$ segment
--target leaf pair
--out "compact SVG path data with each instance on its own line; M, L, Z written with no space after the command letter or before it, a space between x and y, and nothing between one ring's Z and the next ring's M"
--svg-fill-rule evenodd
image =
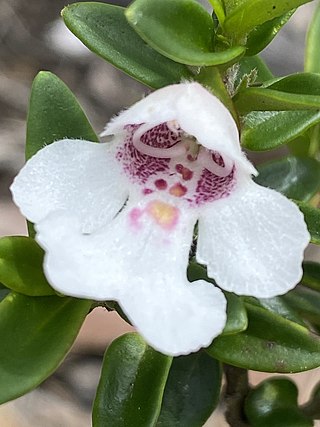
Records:
M116 339L110 346L105 355L99 384L93 410L93 427L102 427L109 425L116 427L148 427L152 426L175 427L181 426L188 427L201 427L215 408L219 399L221 383L221 364L203 352L174 358L162 355L148 346L138 334L132 333Z

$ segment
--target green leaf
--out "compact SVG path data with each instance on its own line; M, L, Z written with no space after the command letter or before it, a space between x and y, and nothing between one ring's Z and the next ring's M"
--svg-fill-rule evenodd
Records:
M295 201L301 211L304 215L304 218L308 228L308 230L311 236L311 238L310 242L315 244L320 245L320 209L316 208L313 207L304 202Z
M200 352L184 356L174 358L172 363L164 393L161 410L156 426L160 427L202 427L218 404L220 395L222 373L221 364L217 361L209 356L204 352Z
M223 24L225 18L224 1L222 0L209 0L209 3L212 5L214 13L217 17L220 24Z
M0 303L10 292L11 291L7 288L1 283L0 284Z
M156 88L162 87L170 84L180 82L182 78L189 79L194 75L184 66L168 59L157 52L143 42L143 41L131 27L126 20L124 13L124 8L108 4L89 2L71 4L62 11L62 16L66 25L88 48L98 55L137 80L151 87Z
M203 66L224 64L233 62L244 54L245 48L241 46L235 46L219 51L214 52L213 39L214 28L212 18L206 10L196 0L157 0L155 3L148 0L135 0L127 9L125 14L129 22L142 39L158 52L173 60L183 64Z
M98 141L98 139L76 99L72 93L68 88L58 77L51 73L42 71L35 77L32 87L27 124L26 160L28 159L45 146L57 140L66 138L77 139L84 139L92 141Z
M283 297L287 303L291 305L302 317L314 325L320 328L320 296L319 292L309 289L302 287L298 287L287 294Z
M44 252L34 240L28 237L20 236L5 237L0 239L0 281L8 288L16 292L31 296L41 296L54 295L55 291L49 285L45 277L42 269Z
M240 297L234 294L227 292L223 292L227 300L227 321L224 329L222 333L228 335L237 333L242 331L246 329L248 324L248 320L245 306ZM197 280L204 280L213 284L216 285L213 279L208 278L206 271L204 267L192 261L188 267L187 275L188 273L188 278L191 282Z
M306 286L310 288L320 292L320 264L315 262L308 261L303 263L303 272L302 283Z
M301 157L305 157L309 155L310 145L310 139L308 133L307 134L301 135L298 137L292 140L288 143L288 147L290 151L294 156Z
M320 190L320 163L314 159L306 157L304 158L290 156L284 158L275 160L262 164L257 167L259 174L255 179L258 184L277 190L289 198L304 201L308 201Z
M298 406L298 391L297 387L291 380L284 378L272 378L264 381L255 388L249 392L245 402L245 413L251 426L254 427L313 427L313 420L304 415Z
M164 355L154 350L146 344L144 340L136 333L129 333L120 337L113 342L105 353L100 381L98 387L93 409L93 427L103 427L107 426L118 427L149 427L154 425L158 417L165 385L171 364L172 358Z
M307 33L306 41L305 58L305 71L310 72L316 73L320 73L320 52L319 48L320 32L320 3L315 12Z
M285 373L294 372L299 372L320 366L320 341L305 328L263 308L249 304L246 305L249 321L248 329L238 334L227 336L220 336L216 338L207 350L211 356L226 363L243 368L267 372L281 372Z
M308 416L310 416L310 418L319 420L320 418L320 384L318 383L314 388L312 392L310 400L302 407L303 413Z
M290 304L285 300L283 296L276 297L264 299L258 299L261 306L285 318L286 319L301 325L305 327L306 325L298 314Z
M250 150L259 151L271 150L289 142L304 134L310 128L320 122L320 111L306 111L254 111L245 116L243 120L243 128L241 136L241 141L244 147Z
M301 73L297 73L282 77L279 77L263 84L264 87L266 88L284 92L289 93L305 95L315 95L320 96L320 75L314 73L305 72Z
M242 38L251 31L255 27L273 19L281 16L303 4L310 2L311 0L249 0L225 0L226 16L223 27L224 31L233 39L238 40Z
M263 111L270 110L274 111L297 110L315 110L320 108L320 75L312 73L299 73L281 78L265 83L262 88L244 88L235 95L234 100L237 107L242 114L251 111Z
M255 55L264 49L273 39L287 22L295 11L295 9L283 15L275 18L260 25L254 28L249 34L246 43L247 50L245 55L248 56Z
M0 376L1 380L0 387L0 403L19 397L38 385L54 372L69 350L75 339L91 304L90 300L78 300L70 298L51 297L29 297L19 294L10 293L0 304L0 316L1 320L0 327Z
M258 56L253 56L249 57L242 57L238 64L239 67L236 74L235 83L236 89L241 83L240 90L243 86L243 81L245 78L245 87L250 84L255 82L260 83L272 79L273 75L262 59Z

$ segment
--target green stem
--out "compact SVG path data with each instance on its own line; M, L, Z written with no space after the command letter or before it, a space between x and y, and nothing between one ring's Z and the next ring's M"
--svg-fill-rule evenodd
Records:
M196 79L202 84L208 88L228 109L232 115L239 129L239 118L236 110L232 100L224 83L223 78L220 71L218 67L203 67L198 75Z
M246 421L246 419L243 408L245 399L249 391L248 371L234 366L228 365L224 365L224 369L226 378L226 384L225 397L224 395L226 409L225 414L227 421L231 427L249 427L249 425Z

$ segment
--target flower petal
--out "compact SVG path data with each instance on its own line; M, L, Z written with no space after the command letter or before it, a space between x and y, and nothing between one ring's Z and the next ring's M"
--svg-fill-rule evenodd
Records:
M79 219L83 232L89 232L99 227L113 218L123 205L127 197L128 193L121 176L118 163L114 157L114 143L99 144L81 140L69 140L65 139L52 143L41 150L28 161L15 179L11 187L15 203L19 206L23 214L31 221L37 223L55 210L64 209Z
M176 120L185 132L195 137L201 145L211 150L215 150L237 162L249 173L256 174L256 170L241 151L239 141L238 129L230 113L220 100L205 89L200 84L195 82L172 85L158 90L149 95L122 113L108 124L102 136L118 133L122 131L125 125L147 123L155 126L159 124Z
M212 339L222 331L226 320L225 299L221 291L209 283L202 281L189 283L186 276L186 270L196 217L185 213L180 209L164 201L151 198L141 201L129 201L126 206L109 225L89 235L82 235L78 221L64 211L57 212L49 216L37 226L37 239L46 251L44 267L49 281L57 290L67 295L103 300L114 299L118 300L128 317L152 346L167 354L187 354L211 343Z
M212 340L222 332L226 322L226 300L222 292L211 284L202 280L190 283L185 279L180 282L174 277L167 277L165 281L160 282L155 279L155 286L143 286L138 293L129 292L121 299L121 306L133 323L151 346L163 353L174 356L196 352L202 347L206 347L211 344Z
M285 293L296 285L301 278L302 274L301 264L304 250L310 239L302 214L295 204L276 191L262 187L252 182L245 184L228 197L213 203L209 209L202 213L199 222L199 234L197 252L197 261L207 265L209 276L215 279L218 285L224 289L239 294L265 298Z

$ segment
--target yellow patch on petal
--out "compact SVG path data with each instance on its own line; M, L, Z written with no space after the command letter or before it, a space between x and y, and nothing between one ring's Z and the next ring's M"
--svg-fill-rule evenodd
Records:
M157 200L149 203L147 207L147 211L149 215L153 217L157 224L161 227L168 230L174 228L178 221L179 215L179 209L167 203Z

